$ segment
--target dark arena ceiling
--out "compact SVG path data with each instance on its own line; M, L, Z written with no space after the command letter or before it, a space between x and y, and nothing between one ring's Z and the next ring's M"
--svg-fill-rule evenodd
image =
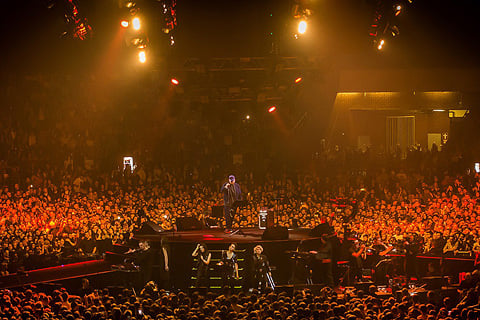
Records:
M362 0L254 0L232 1L181 0L173 1L138 0L134 3L139 10L147 27L152 56L173 59L183 59L187 57L256 57L277 54L281 56L322 56L336 66L351 68L362 67L375 68L390 67L412 68L451 67L478 67L478 36L480 29L477 19L479 2L474 0L404 0L400 1ZM3 3L1 13L3 49L2 69L14 72L18 69L60 71L71 70L93 62L107 47L118 32L123 12L119 0L16 0ZM83 41L73 38L71 22L67 23L65 16L71 13L71 4L76 5L81 17L86 19L91 27L89 38ZM164 20L163 5L175 4L176 27L173 31L175 45L169 46L169 36L161 31ZM295 39L292 26L295 22L296 6L308 11L308 31L299 39ZM377 33L386 33L389 37L381 51L377 49L379 40L372 37L372 26L379 22ZM403 5L401 14L393 17L391 10L397 3ZM379 13L383 13L382 21L375 20Z

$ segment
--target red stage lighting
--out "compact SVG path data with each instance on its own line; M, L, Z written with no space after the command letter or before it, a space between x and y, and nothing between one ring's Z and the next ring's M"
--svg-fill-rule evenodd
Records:
M268 112L271 113L272 113L276 111L276 106L271 106L270 108L269 106Z
M129 24L129 21L125 19L122 19L120 23L123 28L128 28Z
M172 77L171 82L172 84L177 85L179 84L179 81L177 79L173 78Z
M295 79L295 83L299 83L304 79L301 77L299 77Z

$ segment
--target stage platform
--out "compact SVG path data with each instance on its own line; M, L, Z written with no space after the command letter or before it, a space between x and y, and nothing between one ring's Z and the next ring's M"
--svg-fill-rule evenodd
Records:
M148 240L153 248L159 248L162 239L166 240L169 253L170 275L170 282L173 287L186 289L191 285L192 267L194 263L191 254L198 243L205 242L211 251L218 251L227 249L229 244L233 242L237 244L237 251L245 258L243 263L245 270L249 268L249 259L253 252L253 247L258 244L262 244L270 259L271 264L276 267L277 279L287 283L290 272L289 255L287 251L296 249L300 241L316 240L319 238L309 237L310 229L289 230L288 240L262 240L263 230L256 228L246 228L234 234L229 234L218 228L177 232L170 231L144 235L135 235L136 240ZM120 283L124 282L135 275L116 269L115 265L122 263L125 258L123 254L129 247L115 246L114 252L107 252L104 259L81 262L23 272L0 277L0 288L11 288L42 283L66 283L66 280L78 287L78 280L85 277L95 277L97 282L105 283L105 285L114 285L112 278ZM108 281L104 281L107 276Z
M103 259L101 260L94 260L69 264L33 270L20 273L16 273L1 277L0 278L0 289L7 288L23 287L23 286L41 283L59 282L61 281L92 276L96 276L113 272L110 264Z
M304 240L311 240L318 239L318 237L309 236L311 229L299 228L300 229L289 230L288 239L282 240L262 240L262 236L265 230L257 228L247 228L241 229L237 232L233 233L226 233L220 228L212 228L208 229L187 231L171 231L152 234L143 234L145 235L136 234L135 238L139 240L160 241L162 238L170 243L195 243L204 242L208 244L222 243L227 244L233 242L240 244L257 243L287 242L289 241L298 242Z
M216 251L227 250L230 243L237 243L236 249L242 259L242 271L247 279L251 268L251 257L253 254L253 248L260 243L264 249L264 253L268 256L270 263L275 269L275 281L282 283L288 283L292 273L292 262L290 252L296 250L300 242L305 243L314 243L320 241L320 237L313 237L309 235L312 230L303 228L292 230L288 230L288 238L281 240L263 240L262 236L265 230L257 228L245 228L235 233L225 233L223 229L217 228L176 232L162 232L154 234L135 235L136 240L148 240L153 249L158 248L162 240L166 241L170 254L171 280L175 287L180 288L188 288L192 282L192 267L195 264L191 255L197 244L202 242L206 244L209 250Z
M195 275L194 267L196 263L192 257L192 253L198 243L204 242L214 254L212 268L216 268L221 250L226 250L230 243L237 243L236 249L242 260L242 274L247 278L251 268L251 258L253 254L253 249L257 244L261 244L270 261L270 265L274 268L273 274L276 282L280 285L292 284L292 275L295 262L293 251L300 247L300 252L318 249L320 238L310 236L312 229L301 229L289 230L288 238L283 240L262 240L263 230L256 228L246 228L235 234L225 233L222 229L214 228L201 230L160 232L152 234L136 234L135 239L140 240L148 240L154 251L159 249L163 240L169 253L169 285L174 288L181 289L188 289L192 284L192 280ZM134 281L135 273L115 268L123 263L126 257L125 253L130 248L121 246L114 246L114 252L109 252L104 255L104 259L77 263L36 270L0 277L0 288L9 288L41 283L64 282L66 280L78 286L77 281L84 277L95 278L96 284L111 285L123 285ZM473 271L476 260L472 257L451 257L417 256L418 270L428 270L427 266L438 266L443 259L442 265L446 273L440 275L450 276L451 280L457 281L462 272ZM337 280L342 274L343 270L339 264L342 259L338 258L334 263L334 276ZM399 265L403 265L404 255L391 253L390 258ZM336 247L333 254L337 254L341 251ZM428 275L423 272L419 273L422 278Z

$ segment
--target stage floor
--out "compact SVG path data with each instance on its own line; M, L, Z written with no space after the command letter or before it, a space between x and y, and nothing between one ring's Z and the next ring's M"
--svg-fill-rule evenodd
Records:
M216 243L228 243L232 242L239 243L259 243L282 242L308 240L318 239L319 238L308 236L312 229L299 229L289 230L288 239L282 240L262 240L262 236L265 230L257 228L245 228L234 234L225 233L222 228L212 228L207 229L188 231L183 231L173 232L173 231L142 235L136 234L135 237L139 240L159 241L163 238L171 243L193 243L204 242L209 244Z

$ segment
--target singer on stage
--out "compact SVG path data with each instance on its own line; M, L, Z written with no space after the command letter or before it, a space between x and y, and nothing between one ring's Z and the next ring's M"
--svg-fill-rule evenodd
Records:
M235 201L241 201L242 197L240 185L235 182L235 178L234 174L229 176L229 181L225 183L222 187L221 192L223 193L224 203L225 230L227 232L231 231L232 227L232 224L236 208L234 205Z

